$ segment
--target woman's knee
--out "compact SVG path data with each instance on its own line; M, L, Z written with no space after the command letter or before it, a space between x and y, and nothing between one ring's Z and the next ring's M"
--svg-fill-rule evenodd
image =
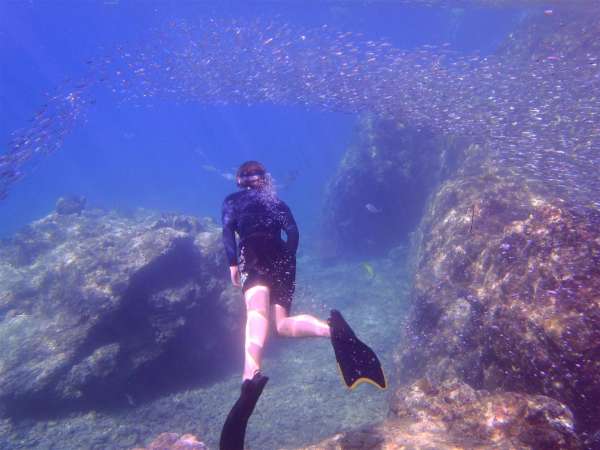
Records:
M275 324L275 329L279 335L284 335L288 332L289 324L287 312L281 305L275 304L273 310L274 308Z
M276 318L275 323L275 327L278 335L285 336L287 335L289 331L288 329L289 327L287 323L286 319L281 319L277 320Z

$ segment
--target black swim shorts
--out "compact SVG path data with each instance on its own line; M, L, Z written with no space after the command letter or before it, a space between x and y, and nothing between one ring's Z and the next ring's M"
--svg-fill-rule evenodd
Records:
M243 292L257 285L269 287L271 305L278 304L285 308L288 313L290 312L295 285L296 257L287 250L284 242L269 235L258 234L249 236L240 243L240 274Z

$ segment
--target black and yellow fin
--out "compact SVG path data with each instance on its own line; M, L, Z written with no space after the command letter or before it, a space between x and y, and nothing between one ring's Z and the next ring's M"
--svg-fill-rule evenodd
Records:
M244 443L246 430L248 421L269 378L257 371L252 379L243 382L240 396L229 413L224 424L221 433L219 450L244 450Z
M374 351L367 345L358 339L352 329L344 319L340 312L336 310L331 310L331 314L328 321L331 331L331 340L338 365L343 381L348 388L352 390L362 383L369 383L381 389L387 389L387 381L380 362Z

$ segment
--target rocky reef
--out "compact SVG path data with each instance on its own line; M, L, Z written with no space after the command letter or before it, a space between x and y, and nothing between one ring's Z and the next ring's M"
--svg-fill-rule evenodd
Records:
M466 164L457 176L445 182L430 203L421 227L422 236L412 297L414 302L410 315L404 344L398 355L401 365L398 377L405 383L424 376L437 382L457 378L475 388L545 395L566 405L574 412L576 431L592 435L599 429L600 402L600 213L593 208L575 207L538 185L514 178L473 155L472 164Z
M367 246L394 246L387 237L407 235L416 220L421 222L411 236L414 283L411 296L412 304L396 359L399 363L394 378L402 386L395 396L388 421L373 428L344 433L310 448L393 448L399 444L421 448L592 448L600 435L600 310L600 214L596 208L573 204L539 181L527 179L493 161L489 149L476 145L464 146L433 137L429 141L414 130L397 129L389 121L364 122L360 144L349 152L329 188L326 223L337 228L337 243L356 253L368 251ZM469 411L499 410L499 419L482 414L462 414L460 404L441 405L435 396L448 390L453 385L470 404ZM427 413L406 394L417 386L438 386L426 389ZM369 195L389 202L384 209L399 213L396 219L385 216L383 207L363 212ZM399 148L409 149L404 156L414 164L401 173L402 153ZM415 145L406 136L425 141L427 149ZM461 442L457 429L469 434L471 440ZM398 154L400 159L386 162L386 152ZM410 433L416 429L427 431L419 439ZM538 435L551 436L546 443L532 438ZM422 412L415 416L401 404ZM366 242L373 235L381 241L376 244ZM449 412L440 419L438 406ZM403 199L392 191L413 195ZM538 417L547 418L542 430ZM379 219L391 229L379 228ZM341 206L333 207L338 198Z
M305 447L301 450L407 449L424 450L448 450L467 449L471 450L508 449L579 449L581 445L573 430L573 420L571 412L562 404L547 397L513 393L495 393L475 390L466 384L457 380L448 380L440 384L432 384L424 378L400 389L393 396L388 419L382 423L340 433L317 444Z
M398 175L401 161L387 162L385 148L402 149L402 135L385 129L386 121L362 126L363 138L348 153L330 187L326 214L328 226L335 228L337 245L362 253L368 245L388 247L396 243L374 240L392 234L400 236L420 221L413 240L415 275L410 313L397 356L399 367L394 379L405 385L396 393L388 422L366 429L344 433L313 448L481 448L600 448L600 224L595 181L586 171L594 167L593 158L580 152L579 144L565 144L565 149L550 157L555 143L586 121L585 113L569 113L570 124L561 123L563 116L555 117L560 126L554 135L547 131L548 120L538 119L540 128L530 127L523 134L531 133L538 144L542 135L549 138L548 151L537 157L527 149L517 133L499 146L498 135L477 139L484 146L465 146L465 152L446 152L442 137L431 141L432 149L421 148L407 158L417 163L404 178ZM581 65L566 74L583 72L597 60L596 41L587 34L597 29L597 18L592 14L584 20L572 20L572 13L547 9L543 21L534 21L509 36L498 55L500 61L529 61L549 65L568 60ZM441 420L445 434L420 441L394 437L406 432L403 422L412 409L423 415L428 430ZM440 416L447 406L434 397L459 384L461 394L481 417L464 414L457 403ZM502 412L479 440L461 441L455 429L470 437L478 436L489 418L483 404ZM429 409L413 402L397 403L414 386L423 388ZM383 210L401 211L411 217L401 222L383 215ZM390 202L385 209L364 197L375 193ZM564 88L553 76L531 87L532 91L545 84ZM358 219L367 201L378 207ZM402 192L401 185L412 197L392 197L390 192ZM382 135L391 137L387 145L373 145ZM385 191L369 186L371 173ZM570 78L564 85L579 86L580 79ZM553 436L549 441L531 439L534 435ZM391 225L389 229L377 223L379 219ZM373 148L373 166L367 156ZM566 103L583 104L569 97ZM342 207L332 206L339 197ZM421 184L409 182L414 175ZM546 424L537 429L543 416Z
M359 122L354 144L349 147L327 189L324 204L323 222L327 235L325 253L333 255L383 255L390 248L407 242L409 233L417 227L428 197L440 180L453 170L461 156L461 146L459 142L442 136L425 129L410 127L396 120L385 120L367 116Z
M4 415L12 417L47 416L66 410L100 406L111 403L132 403L151 392L156 394L192 381L197 383L215 376L224 361L237 359L233 356L222 358L223 354L236 353L240 327L234 325L243 320L243 310L236 293L227 289L226 269L220 241L220 229L208 220L202 221L188 216L160 215L142 212L129 218L96 210L82 210L75 214L54 213L32 224L13 237L0 243L0 286L0 404Z
M92 210L70 215L50 214L0 245L0 282L9 288L1 294L1 403L8 419L0 419L0 425L16 448L54 448L57 442L77 442L97 448L131 448L146 441L145 449L203 449L218 432L232 400L225 401L238 386L238 378L193 389L181 388L186 381L221 380L220 360L235 360L239 345L242 316L239 294L227 289L226 267L222 253L219 228L211 222L180 215L160 215L143 212L129 217ZM471 146L459 174L445 182L430 204L421 227L421 242L406 341L397 353L400 371L388 373L392 386L402 383L391 396L387 420L341 432L305 449L413 448L418 449L593 449L595 404L580 399L595 396L594 341L598 259L597 217L588 210L573 210L534 185L522 185L486 164L479 147ZM392 273L397 264L373 263L378 271L374 278L361 265L329 267L318 286L331 286L332 292L355 291L375 289L373 302L354 306L357 323L368 321L368 342L380 349L389 344L391 336L378 338L382 310L393 311L395 286ZM327 378L332 356L325 342L321 352L312 353L300 366L318 363L308 379L281 372L281 360L269 368L274 378L292 383L267 392L261 418L276 417L271 425L256 419L251 427L268 429L259 442L269 446L278 426L289 426L289 417L320 406L319 396L305 399L305 386L286 416L276 416L290 399L283 394L309 380ZM61 409L70 410L67 417L35 420L29 432L15 418L59 414ZM102 404L121 402L118 408L101 409ZM288 348L285 354L294 361L300 357ZM356 270L347 281L341 273ZM327 429L345 429L328 422ZM143 401L151 391L157 398ZM401 328L399 318L391 333Z

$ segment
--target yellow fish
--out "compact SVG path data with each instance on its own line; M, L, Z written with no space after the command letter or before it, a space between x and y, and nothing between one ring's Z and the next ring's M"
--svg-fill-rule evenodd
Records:
M375 274L374 270L371 264L365 262L361 265L363 265L363 267L369 276L370 278L374 278Z

